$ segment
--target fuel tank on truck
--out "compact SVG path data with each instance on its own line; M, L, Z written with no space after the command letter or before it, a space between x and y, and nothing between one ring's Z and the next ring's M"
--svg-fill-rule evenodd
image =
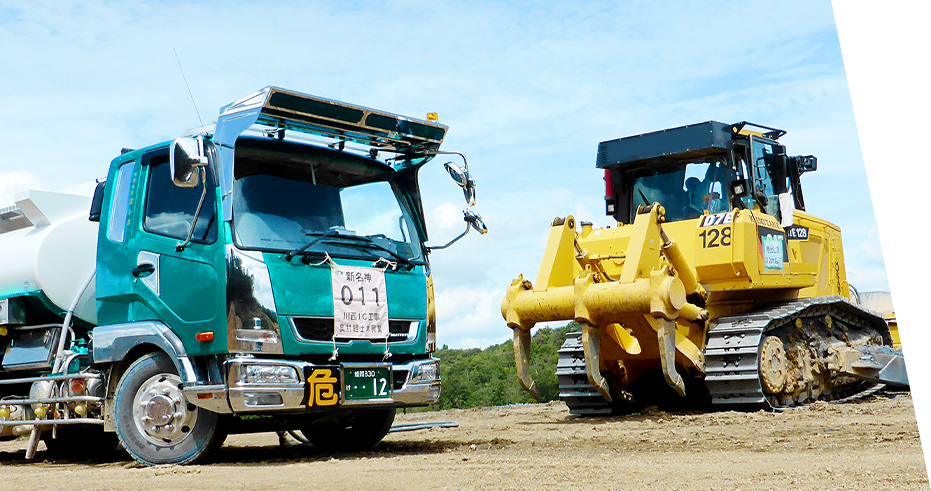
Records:
M94 182L58 192L28 190L15 194L15 205L0 208L0 299L23 296L45 297L53 310L67 311L81 288L95 267L98 223L89 221L88 217L94 188ZM96 324L95 286L93 281L75 309L74 315L85 322Z

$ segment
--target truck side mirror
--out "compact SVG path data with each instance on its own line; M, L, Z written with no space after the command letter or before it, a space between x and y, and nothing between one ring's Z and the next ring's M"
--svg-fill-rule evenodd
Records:
M198 169L207 166L208 160L204 147L203 139L199 137L182 137L174 140L171 145L170 152L170 171L175 185L179 187L188 188L196 187L200 181L200 173Z
M459 186L464 187L467 185L469 178L467 171L463 171L458 165L451 161L445 163L444 167L447 171L451 177Z
M488 233L488 230L482 219L480 215L470 210L464 211L464 220L475 230L484 235Z
M429 251L445 249L463 237L472 229L476 230L483 235L487 234L488 230L480 215L468 209L467 210L463 210L464 220L467 224L464 231L456 237L444 245L440 246L427 246L427 250Z
M95 222L99 222L100 220L101 213L104 195L104 191L106 180L97 183L94 194L92 199L91 206L89 213L89 221Z
M467 168L463 170L459 166L452 162L448 162L443 165L451 177L463 190L464 196L468 205L472 206L475 202L475 184L470 176Z

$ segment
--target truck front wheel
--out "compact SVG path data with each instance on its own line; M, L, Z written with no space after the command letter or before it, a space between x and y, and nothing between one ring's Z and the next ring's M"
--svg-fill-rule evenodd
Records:
M146 355L134 362L120 379L115 396L114 420L119 438L125 448L134 459L145 465L178 464L193 463L204 458L221 445L225 436L219 426L218 414L200 409L186 401L182 392L183 384L173 363L166 354L158 352Z
M315 447L324 451L338 451L351 452L367 450L373 447L381 441L389 431L395 419L396 409L392 408L385 409L363 409L354 411L348 418L340 421L333 421L321 422L300 430L305 438Z

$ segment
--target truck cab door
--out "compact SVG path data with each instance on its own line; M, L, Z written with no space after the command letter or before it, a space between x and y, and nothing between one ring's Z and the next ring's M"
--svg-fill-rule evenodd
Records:
M115 176L116 185L110 200L112 208L105 238L102 233L98 243L99 258L98 281L104 283L104 289L98 292L103 324L156 320L165 324L181 339L189 355L220 353L226 351L224 292L225 280L225 251L218 237L217 190L214 178L208 170L205 195L203 185L192 188L175 187L170 173L168 147L144 153L139 161L122 166L133 166L130 170L117 172ZM190 244L179 251L177 246L186 240L193 225L194 229ZM210 340L198 341L198 333L214 333ZM121 218L120 203L128 210L122 222L112 222ZM119 229L123 223L126 229L121 233L111 233L110 229ZM203 194L203 203L195 221L195 212Z

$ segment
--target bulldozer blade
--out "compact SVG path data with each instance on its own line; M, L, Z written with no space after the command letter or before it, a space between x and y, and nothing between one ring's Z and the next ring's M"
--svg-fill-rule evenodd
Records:
M612 399L607 382L601 374L600 367L600 333L598 327L586 323L582 323L582 335L581 340L583 347L585 357L587 377L589 381L601 394L606 401L612 402Z
M522 386L535 400L539 400L539 396L537 392L536 386L529 373L531 342L531 334L529 330L518 329L514 329L514 348L515 360L519 381Z

